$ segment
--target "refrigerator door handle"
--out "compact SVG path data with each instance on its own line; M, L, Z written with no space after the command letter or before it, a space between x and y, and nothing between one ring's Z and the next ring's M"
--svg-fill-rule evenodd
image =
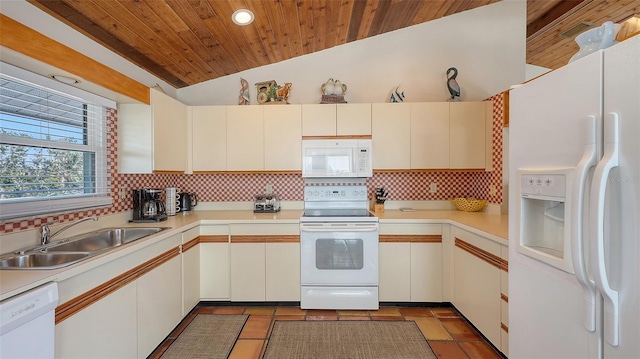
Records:
M605 265L604 240L604 217L605 195L609 174L611 170L619 165L618 150L618 140L619 136L618 113L607 113L604 119L603 134L603 157L598 164L595 169L591 191L590 226L590 234L595 237L590 244L591 264L595 283L604 299L604 338L611 346L619 346L619 301L618 292L610 287Z
M588 214L583 210L584 204L586 179L589 169L596 164L596 116L589 116L583 123L585 148L582 157L576 168L576 174L574 177L574 183L572 187L571 228L571 242L572 260L576 279L583 288L584 310L583 316L585 329L591 332L596 331L596 289L594 281L589 278L587 271L585 257L585 248L586 241L583 234L583 227L585 219Z

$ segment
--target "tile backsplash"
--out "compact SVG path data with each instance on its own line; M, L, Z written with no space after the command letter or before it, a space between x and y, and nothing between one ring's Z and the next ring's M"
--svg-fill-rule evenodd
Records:
M300 174L200 174L186 175L164 174L118 174L117 169L117 111L110 108L107 112L108 138L108 152L109 180L113 202L112 207L10 221L0 223L0 234L9 233L37 227L49 221L70 222L87 216L112 214L131 210L131 190L136 188L177 186L183 191L196 192L200 202L251 201L254 195L264 193L266 185L272 185L274 191L285 201L302 201L304 182ZM499 94L488 99L494 101L493 120L493 172L470 172L448 171L420 172L374 173L372 178L367 179L366 184L372 198L376 187L384 187L390 193L389 200L446 200L452 197L463 196L489 199L490 203L500 204L502 200L502 149L503 95ZM437 183L437 193L430 193L429 185L433 182ZM121 199L118 192L122 187L127 195ZM496 191L495 195L489 195L490 186L495 186Z

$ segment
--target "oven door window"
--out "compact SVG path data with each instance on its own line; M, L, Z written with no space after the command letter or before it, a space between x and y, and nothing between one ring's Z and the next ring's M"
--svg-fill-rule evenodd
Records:
M318 238L315 243L315 247L316 261L315 259L316 268L320 270L361 270L364 265L364 260L363 239L346 239L324 238Z

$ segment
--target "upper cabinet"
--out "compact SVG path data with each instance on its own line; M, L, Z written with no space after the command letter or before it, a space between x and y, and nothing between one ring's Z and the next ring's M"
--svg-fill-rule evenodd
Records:
M264 168L264 158L263 154L264 142L264 132L263 109L264 105L260 106L228 106L226 123L227 127L227 171L262 171Z
M264 107L264 169L270 171L300 171L302 166L301 145L302 128L301 127L301 105L269 105Z
M450 110L448 102L434 102L430 103L411 103L411 137L410 141L411 151L411 169L448 169L450 165Z
M371 104L367 103L360 103L356 104L308 104L302 105L302 136L352 136L371 135Z
M408 170L477 169L491 170L492 158L492 101L482 102L436 102L414 103L388 103L372 104L372 127L374 170Z
M192 159L191 166L193 172L220 171L225 171L227 167L227 159L226 106L191 106L189 109L191 125L191 146L189 150Z
M151 104L122 104L118 106L118 153L119 173L185 172L187 168L187 106L172 98L156 90L150 89Z
M371 123L372 121L373 168L379 170L403 170L410 169L411 155L411 104L407 103L374 103L372 106Z
M450 109L449 124L450 134L449 138L450 164L450 169L477 169L486 167L486 144L487 138L486 133L487 129L486 106L488 102L450 102Z

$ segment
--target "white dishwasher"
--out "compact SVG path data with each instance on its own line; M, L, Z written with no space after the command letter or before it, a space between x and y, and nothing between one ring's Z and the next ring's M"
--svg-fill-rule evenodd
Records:
M51 282L26 292L4 300L0 304L0 358L12 359L33 358L43 359L54 358L55 352L55 344L54 340L55 330L55 311L58 301L58 288L57 283Z

